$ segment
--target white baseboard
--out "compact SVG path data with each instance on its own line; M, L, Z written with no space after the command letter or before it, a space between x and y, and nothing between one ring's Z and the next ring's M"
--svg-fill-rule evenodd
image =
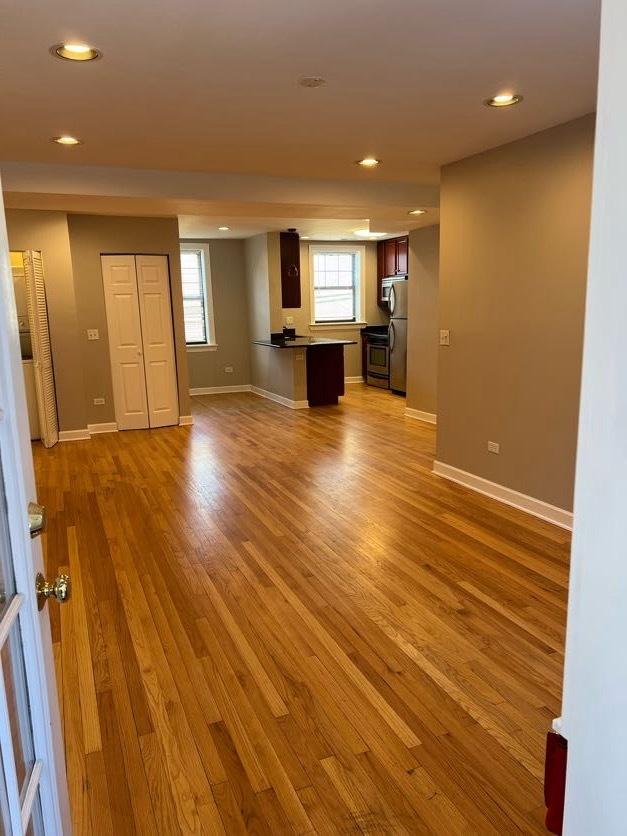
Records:
M292 409L304 409L309 408L308 400L295 401L269 391L258 388L259 387L251 386L251 391L259 396L263 397Z
M437 424L437 415L433 413L430 413L415 409L407 407L405 410L405 416L411 418L425 422L431 424Z
M189 392L190 396L214 394L219 394L237 392L249 392L253 389L250 384L245 384L243 385L222 386L210 387L204 387L190 388Z
M89 432L90 436L92 435L104 433L116 432L118 431L118 427L116 422L105 422L107 423L88 424L87 428Z
M360 375L361 376L353 376L345 377L344 382L346 383L344 384L362 383L364 382L364 378Z
M563 528L571 530L573 525L573 513L506 487L439 461L434 461L433 473L469 488L487 496L552 523Z
M59 441L61 442L70 441L87 440L92 437L88 428L83 429L79 429L62 431L59 432Z
M179 426L186 426L193 425L194 420L192 415L181 415L179 418Z

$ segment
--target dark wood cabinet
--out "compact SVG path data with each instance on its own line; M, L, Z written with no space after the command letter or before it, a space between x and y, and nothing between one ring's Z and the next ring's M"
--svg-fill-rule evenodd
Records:
M387 302L382 291L382 279L391 277L408 275L408 236L400 237L379 242L377 248L377 296L379 306L387 310Z
M408 238L401 238L397 240L396 255L396 275L407 275L408 271Z
M281 289L283 308L301 308L300 248L300 242L298 232L280 232Z
M384 276L394 276L397 272L397 244L396 239L390 239L382 242L384 250Z

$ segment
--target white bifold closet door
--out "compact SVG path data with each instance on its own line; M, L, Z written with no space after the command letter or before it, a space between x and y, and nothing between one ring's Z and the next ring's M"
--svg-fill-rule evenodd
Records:
M55 386L49 328L44 275L41 253L36 251L24 251L23 258L25 283L33 359L35 385L41 436L41 440L45 447L50 447L58 442L59 435Z
M169 281L168 261L166 256L135 255L101 256L115 405L116 422L119 430L151 428L178 424L179 414Z

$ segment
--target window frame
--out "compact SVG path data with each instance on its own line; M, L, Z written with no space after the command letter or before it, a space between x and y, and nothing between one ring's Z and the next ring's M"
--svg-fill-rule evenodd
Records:
M357 244L342 242L335 244L309 244L309 275L310 297L310 329L342 330L360 328L364 325L365 307L365 266L366 248L364 244ZM350 254L356 255L358 264L355 280L357 285L355 289L355 318L350 320L342 320L332 321L326 320L316 321L315 288L314 258L316 254L329 254L327 253Z
M218 347L216 339L211 272L210 248L208 243L180 240L179 245L180 252L201 252L201 265L205 321L206 341L199 343L185 343L186 351L190 352L209 351L215 351ZM183 319L185 314L183 304ZM181 294L183 299L183 292L181 287Z

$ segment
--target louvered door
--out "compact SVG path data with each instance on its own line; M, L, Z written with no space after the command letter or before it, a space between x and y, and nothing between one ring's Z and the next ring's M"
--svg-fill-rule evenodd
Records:
M27 302L31 333L34 373L42 443L46 447L50 447L57 443L59 438L56 397L46 298L45 283L41 253L36 251L26 251L23 256Z

